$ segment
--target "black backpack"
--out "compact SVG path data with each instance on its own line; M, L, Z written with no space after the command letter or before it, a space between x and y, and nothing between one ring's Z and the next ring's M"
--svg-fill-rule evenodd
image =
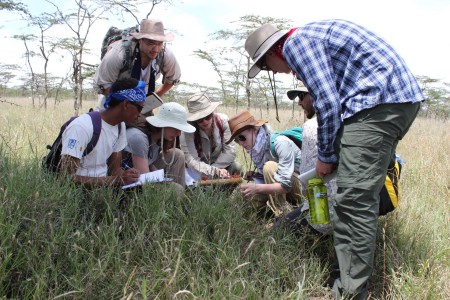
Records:
M42 164L43 168L51 172L59 173L60 169L60 165L62 145L62 135L66 128L72 121L79 116L72 117L61 126L59 133L52 145L47 145L46 148L49 149L49 153L43 158ZM96 111L87 113L91 118L93 126L93 135L91 139L87 145L83 153L83 157L90 153L94 148L98 142L101 131L101 120L100 112ZM119 136L121 126L119 124Z
M132 52L132 37L129 33L135 32L139 32L138 26L129 27L124 29L120 29L112 25L108 30L105 35L102 42L100 59L104 59L103 58L109 49L109 47L114 41L122 40L122 46L125 53L125 57L123 62L123 66L120 72L126 71L132 67L131 65L132 59L131 60Z

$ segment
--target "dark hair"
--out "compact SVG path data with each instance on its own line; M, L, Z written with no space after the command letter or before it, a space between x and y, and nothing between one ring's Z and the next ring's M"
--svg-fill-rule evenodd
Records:
M130 77L126 78L121 78L115 81L111 87L110 92L110 93L114 93L120 91L128 89L132 89L137 86L138 82L138 80ZM123 101L117 99L113 97L111 97L111 101L109 103L109 107L114 107L116 106Z
M197 153L200 158L203 151L202 147L199 124L195 121L189 121L187 122L196 128L196 129L194 133L194 142ZM211 140L210 138L211 146L211 153L215 151L216 146L217 146L214 138L212 138ZM211 124L212 130L214 130L215 124L215 116L214 112L212 113L211 114L213 119Z

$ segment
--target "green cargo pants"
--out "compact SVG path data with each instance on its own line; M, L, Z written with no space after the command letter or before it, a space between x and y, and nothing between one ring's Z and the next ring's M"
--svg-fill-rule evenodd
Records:
M338 158L337 177L337 187L335 213L333 219L333 239L341 276L334 281L333 292L336 299L348 298L357 299L367 299L367 282L372 272L375 248L378 213L379 209L379 194L384 182L389 161L398 143L409 129L417 114L421 103L404 103L402 104L384 104L360 112L343 122L335 140L335 151Z

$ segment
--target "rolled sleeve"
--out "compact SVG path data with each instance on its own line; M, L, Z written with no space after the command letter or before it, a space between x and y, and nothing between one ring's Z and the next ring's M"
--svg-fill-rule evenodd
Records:
M123 66L123 60L124 52L121 46L121 41L117 41L112 44L110 49L105 55L96 71L93 81L96 88L100 91L105 89L109 89L115 81L119 78L119 74Z
M174 54L170 48L166 48L165 51L163 65L162 64L163 83L173 84L177 84L180 80L181 74L181 69L177 60Z
M194 141L194 133L188 133L182 132L180 139L180 146L184 153L187 166L189 168L206 175L212 176L216 175L217 168L210 165L202 161L197 152Z

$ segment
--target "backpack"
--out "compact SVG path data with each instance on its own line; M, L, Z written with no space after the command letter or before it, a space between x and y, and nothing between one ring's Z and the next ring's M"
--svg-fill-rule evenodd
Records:
M387 171L386 176L385 182L380 192L380 196L379 213L380 216L385 215L395 209L400 199L400 183L399 183L402 167L402 163L401 159L398 155L394 154L391 158Z
M303 148L302 147L302 128L300 127L295 127L281 131L277 131L271 134L271 151L277 158L278 156L275 150L275 140L279 135L283 135L287 137L292 140L299 149Z
M47 145L46 147L50 152L43 158L42 164L43 168L51 172L59 173L60 169L60 165L62 146L62 137L63 133L67 127L72 121L79 116L73 116L61 126L59 133L52 145ZM91 139L87 145L83 153L83 157L90 153L93 150L97 143L101 132L101 119L100 112L96 111L87 113L91 118L93 126L93 135ZM119 136L121 126L119 124Z
M100 59L104 59L103 58L109 49L109 46L114 42L120 40L122 40L123 44L123 47L125 47L125 49L130 49L130 48L132 37L129 33L135 32L139 32L138 27L138 26L129 27L124 29L120 29L114 26L113 26L108 29L108 30L105 35L102 42L101 49L101 54ZM131 54L129 50L127 54L127 55ZM126 57L129 58L130 56Z
M135 32L139 32L138 26L134 26L123 29L120 29L112 25L108 30L105 35L102 42L100 59L102 60L108 51L111 44L116 41L121 40L125 55L124 56L123 65L119 72L119 74L124 72L130 69L131 77L139 80L140 76L140 68L137 68L138 74L134 74L133 69L133 65L135 60L131 57L137 55L138 47L137 43L134 48L133 46L132 39L134 38L129 34ZM156 70L152 69L150 74L148 92L155 92L156 74L160 70L164 60L165 48L165 43L164 48L161 50L156 59L156 64L160 68ZM164 76L163 81L164 83Z

